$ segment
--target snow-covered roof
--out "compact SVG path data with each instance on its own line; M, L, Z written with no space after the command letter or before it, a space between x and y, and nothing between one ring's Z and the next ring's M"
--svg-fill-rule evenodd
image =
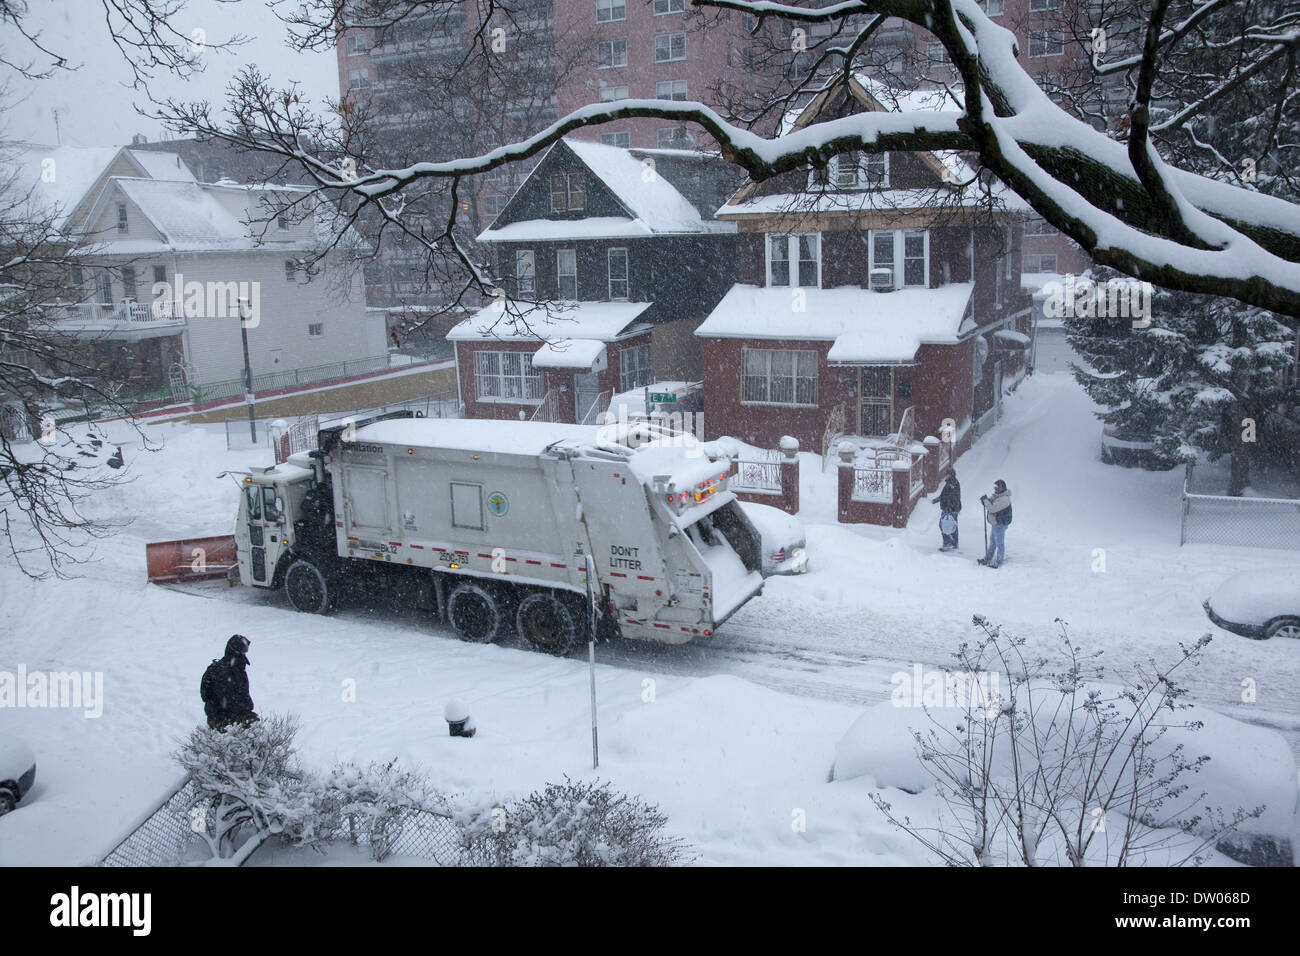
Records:
M127 149L126 154L139 165L148 177L159 180L182 181L195 182L196 178L193 172L177 153L172 152L132 149Z
M585 370L592 368L604 350L605 343L597 339L579 338L575 339L557 339L545 342L533 356L533 367Z
M1036 292L1040 290L1050 282L1055 282L1063 286L1065 279L1062 274L1051 272L1021 272L1021 290L1028 292Z
M387 443L488 453L535 455L559 441L595 442L597 435L596 427L544 422L524 422L501 420L423 418L419 419L393 419L374 423L356 429L357 442Z
M695 207L661 174L648 175L645 163L636 154L650 153L578 140L562 140L563 144L608 188L630 215L623 217L592 217L580 219L539 219L510 223L483 231L478 237L478 241L489 242L646 237L656 235L727 233L735 232L735 225L703 219ZM679 151L682 157L702 158L706 155L690 151ZM529 178L545 165L541 162Z
M494 305L480 310L453 327L445 337L450 341L497 341L542 342L541 347L534 353L533 364L538 367L587 370L593 368L608 343L632 334L638 334L650 326L636 321L639 315L650 307L651 303L599 302L563 303L563 311L550 318L541 306L511 303L506 311ZM509 314L517 309L532 311L531 317L525 312L525 322L514 322Z
M973 289L973 283L953 283L936 288L910 288L884 293L853 287L803 290L805 310L793 311L790 288L735 285L694 333L701 337L833 341L828 361L844 363L900 363L912 361L921 345L957 343Z
M813 193L785 193L755 196L734 205L729 202L717 211L718 217L727 219L778 213L800 214L814 212L848 211L857 212L919 209L931 206L973 207L985 204L983 189L971 188L958 192L937 193L934 188L917 189L853 190L837 191L829 190ZM1024 200L1007 190L1000 189L994 194L1009 209L1029 208Z

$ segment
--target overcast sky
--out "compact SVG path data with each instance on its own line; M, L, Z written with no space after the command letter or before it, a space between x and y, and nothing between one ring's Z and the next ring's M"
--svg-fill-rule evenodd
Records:
M0 135L5 139L46 144L56 143L55 110L58 114L59 140L63 145L124 145L134 133L144 133L151 141L162 137L162 127L139 116L133 106L148 107L148 99L130 88L131 72L109 38L100 0L30 0L30 23L41 31L41 43L79 67L72 71L59 71L48 80L28 81L9 73L7 80L10 96L4 107ZM295 79L316 104L339 93L334 53L298 54L285 45L286 29L263 0L220 3L215 0L187 0L184 10L173 22L187 36L196 28L204 30L209 43L239 33L251 37L248 43L231 53L208 51L203 57L205 69L186 83L170 76L160 77L155 86L159 94L190 100L225 101L225 87L240 67L253 63L270 74L277 87ZM0 23L0 45L7 59L32 60L32 51L16 40L11 26Z

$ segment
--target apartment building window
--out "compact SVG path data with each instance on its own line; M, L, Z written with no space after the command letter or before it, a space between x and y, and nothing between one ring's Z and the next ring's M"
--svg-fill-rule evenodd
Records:
M1058 258L1056 254L1024 254L1022 258L1022 271L1026 273L1035 273L1039 272L1054 273L1058 271Z
M323 323L309 323L307 327L309 337L323 337Z
M582 174L577 172L561 172L552 174L550 184L550 203L552 212L581 212L585 210L585 188Z
M598 23L620 21L625 20L626 14L625 0L596 0L596 19Z
M615 40L601 41L597 42L597 61L598 69L605 69L623 67L627 66L627 39L617 39Z
M535 251L531 250L516 250L515 257L516 295L532 295L535 291Z
M123 295L125 299L133 301L137 299L137 288L135 268L132 266L122 266Z
M984 10L988 16L1001 16L1004 12L1004 0L979 0L979 4Z
M656 16L683 12L685 0L654 0L654 13Z
M656 98L663 100L685 101L687 97L687 80L680 80L656 81Z
M354 69L349 71L349 81L348 79L349 90L359 90L368 89L370 85L368 70L364 69Z
M625 348L620 351L620 380L622 390L627 391L649 385L654 379L651 363L651 348L649 343Z
M117 203L117 232L124 233L128 231L128 218L127 207L125 203Z
M629 98L629 87L625 85L617 86L604 86L599 91L599 102L610 102Z
M666 62L686 59L686 34L682 32L656 35L654 41L654 62Z
M629 273L628 252L627 248L610 248L607 254L609 299L616 301L626 301L629 297Z
M353 56L362 55L368 52L367 48L365 35L361 33L353 33L346 36L346 56Z
M1030 31L1028 37L1029 57L1055 56L1064 54L1064 30L1041 30L1039 31Z
M820 288L820 232L790 235L769 234L766 238L767 248L767 286L795 286L803 288Z
M605 145L626 148L630 147L630 131L615 131L600 133L600 142Z
M656 129L656 144L658 148L678 148L685 149L694 146L695 141L693 135L689 133L684 126L661 128Z
M567 301L576 301L578 297L577 284L576 249L559 249L557 253L557 291L559 299Z
M743 352L742 402L790 405L817 405L817 353L813 351L758 349L745 348Z
M1059 234L1059 230L1052 226L1044 218L1035 216L1026 220L1024 227L1024 236L1053 236Z
M929 266L928 231L874 230L870 234L869 251L869 265L870 285L871 289L886 290L907 287L925 287L929 285Z
M480 350L475 353L477 395L479 399L498 399L518 401L539 401L542 396L542 376L533 369L531 355L525 352L513 352Z

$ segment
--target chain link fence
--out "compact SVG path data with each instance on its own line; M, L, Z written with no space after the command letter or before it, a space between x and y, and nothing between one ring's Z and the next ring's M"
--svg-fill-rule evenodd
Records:
M192 824L198 810L207 811L212 798L200 790L188 776L176 785L159 803L155 804L99 862L101 867L173 867L206 859L209 845L194 831ZM378 825L356 817L345 818L341 839L355 846L373 847L379 859L393 856L420 858L446 867L464 863L460 829L447 814L409 807L398 807L390 811Z
M1180 544L1199 543L1294 550L1300 548L1300 499L1220 496L1193 492L1193 465L1189 462L1183 487Z

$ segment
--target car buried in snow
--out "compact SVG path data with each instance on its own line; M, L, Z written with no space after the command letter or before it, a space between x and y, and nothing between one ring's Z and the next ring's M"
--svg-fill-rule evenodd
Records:
M775 507L751 502L741 502L740 506L759 533L762 544L762 576L801 574L807 571L806 536L802 521Z
M35 780L36 766L34 753L27 745L12 737L0 735L0 817L15 809L18 803L30 792Z
M1288 568L1241 572L1227 579L1202 605L1213 624L1231 632L1255 639L1278 637L1300 638L1300 568Z

